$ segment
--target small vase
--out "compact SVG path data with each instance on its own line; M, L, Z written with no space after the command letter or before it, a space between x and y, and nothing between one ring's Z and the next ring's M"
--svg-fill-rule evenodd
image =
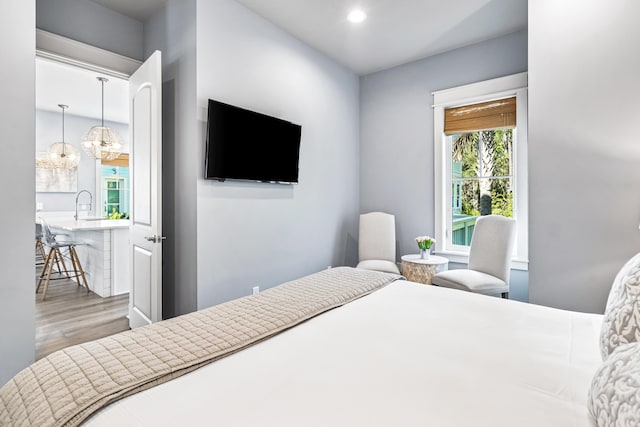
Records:
M430 257L430 248L426 249L424 249L420 248L420 258L423 259L429 259Z

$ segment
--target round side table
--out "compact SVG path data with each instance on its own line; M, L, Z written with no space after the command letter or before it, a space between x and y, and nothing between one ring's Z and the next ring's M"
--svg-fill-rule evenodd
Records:
M431 285L433 276L436 274L439 266L447 266L449 261L447 258L434 255L430 255L428 259L421 259L419 253L401 256L402 264L402 274L407 280L420 283Z

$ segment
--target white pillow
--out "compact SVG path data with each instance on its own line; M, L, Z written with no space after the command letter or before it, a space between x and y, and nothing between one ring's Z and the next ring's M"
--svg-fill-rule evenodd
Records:
M595 374L589 391L587 404L590 418L592 422L599 427L617 427L640 426L640 342L621 345L616 348L602 364Z
M600 336L600 348L603 361L618 346L623 344L640 341L640 252L624 264L614 279L608 298L603 319Z

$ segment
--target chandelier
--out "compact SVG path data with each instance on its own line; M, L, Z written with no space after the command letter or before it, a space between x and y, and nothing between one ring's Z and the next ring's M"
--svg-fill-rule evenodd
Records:
M62 110L62 141L53 143L48 150L48 160L50 168L63 169L73 169L79 164L80 158L80 151L74 146L65 142L64 132L65 133L64 119L65 109L70 108L66 105L62 104L57 104Z
M90 156L100 160L113 160L119 157L122 151L123 143L116 131L104 125L104 84L109 79L102 77L96 77L101 82L102 90L102 113L101 124L92 127L83 138L82 146L86 153Z

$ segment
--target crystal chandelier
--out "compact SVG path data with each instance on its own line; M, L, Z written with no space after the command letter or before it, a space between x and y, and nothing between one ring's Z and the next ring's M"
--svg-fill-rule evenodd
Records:
M80 151L74 146L65 142L65 138L64 133L65 129L64 122L65 109L69 106L62 104L57 104L62 110L62 141L53 143L48 150L48 155L49 167L59 169L71 169L76 168L80 160Z
M48 151L38 151L40 152L36 152L36 158L35 167L39 169L52 169L53 167L50 160Z
M97 77L102 86L102 112L101 125L97 125L92 127L83 138L82 147L89 156L102 160L113 160L119 157L122 151L123 143L116 131L104 125L104 84L109 79L102 77Z

